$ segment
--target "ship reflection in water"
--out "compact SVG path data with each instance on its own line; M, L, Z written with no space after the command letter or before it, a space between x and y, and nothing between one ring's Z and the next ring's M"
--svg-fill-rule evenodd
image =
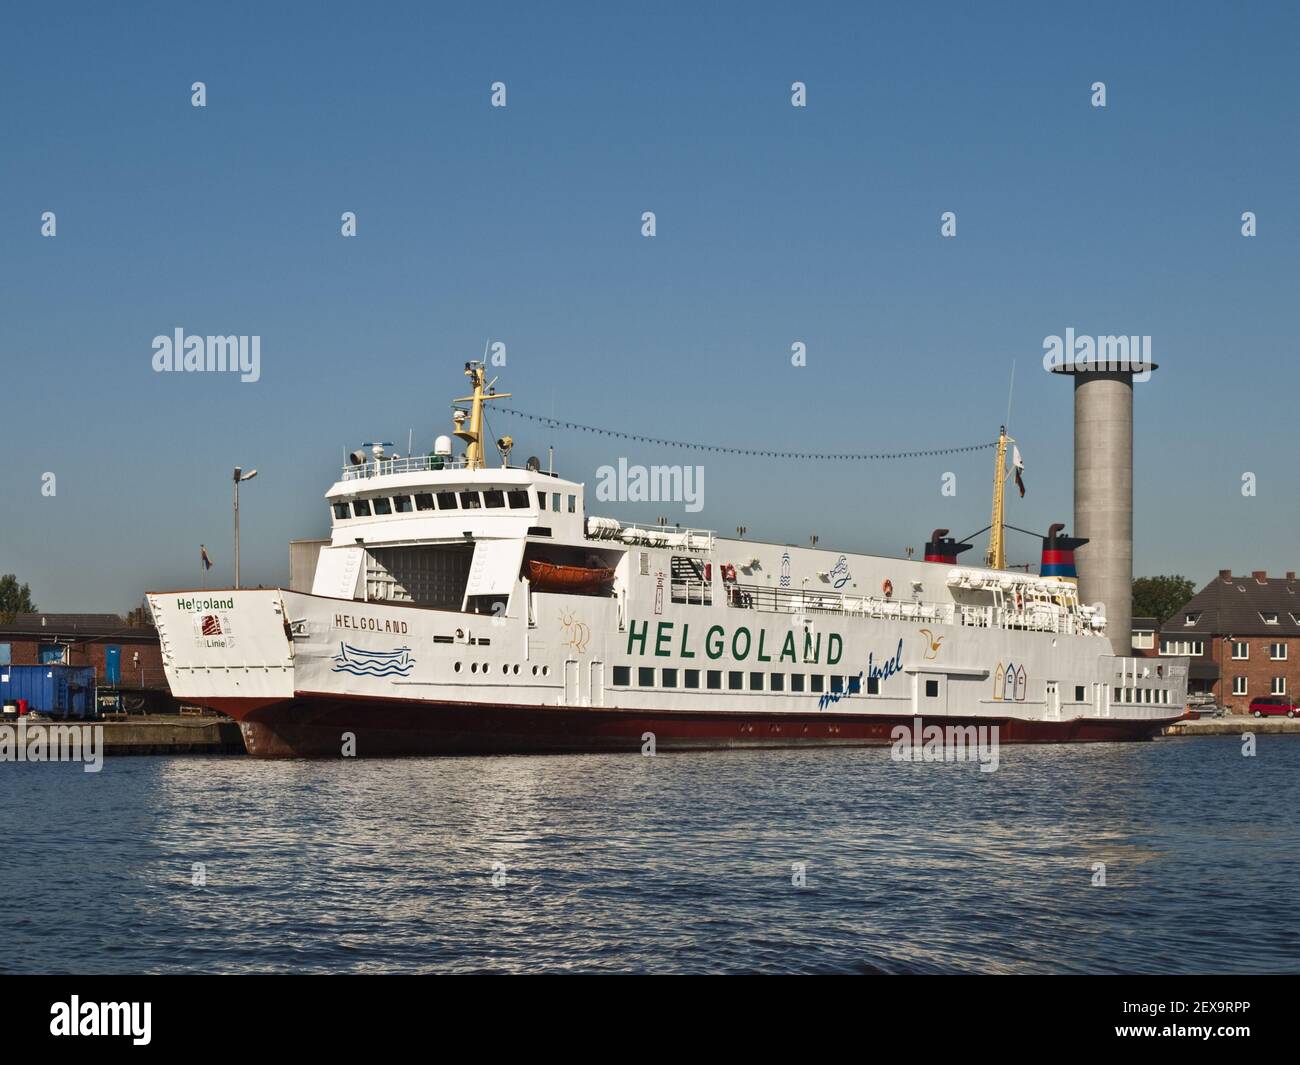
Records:
M0 889L8 899L42 899L53 906L14 908L0 970L15 972L343 971L1194 972L1294 971L1300 958L1300 935L1289 915L1297 872L1300 740L1263 736L1259 758L1244 759L1237 739L1003 748L997 773L982 773L976 764L899 764L884 750L728 752L657 756L566 756L269 763L246 759L122 758L92 777L74 766L8 765L0 775L0 800L9 812L0 856ZM793 886L794 863L806 863L806 887ZM1093 886L1097 862L1105 862L1107 887ZM506 881L493 887L494 862Z

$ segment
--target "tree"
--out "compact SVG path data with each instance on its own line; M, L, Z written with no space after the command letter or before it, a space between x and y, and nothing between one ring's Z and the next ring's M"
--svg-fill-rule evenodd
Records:
M148 607L146 602L142 600L141 604L130 611L126 617L126 625L130 627L153 627L152 615Z
M1158 626L1162 624L1194 595L1195 587L1192 581L1180 575L1141 577L1134 580L1132 587L1132 612L1134 617L1155 617Z
M20 613L33 613L38 610L31 597L29 585L24 584L20 586L14 573L0 577L0 623L8 624Z

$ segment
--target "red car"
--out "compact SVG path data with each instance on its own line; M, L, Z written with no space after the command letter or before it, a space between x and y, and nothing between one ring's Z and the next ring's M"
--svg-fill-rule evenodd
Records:
M1284 715L1289 718L1295 718L1300 710L1290 698L1285 696L1254 697L1249 706L1250 712L1256 717Z

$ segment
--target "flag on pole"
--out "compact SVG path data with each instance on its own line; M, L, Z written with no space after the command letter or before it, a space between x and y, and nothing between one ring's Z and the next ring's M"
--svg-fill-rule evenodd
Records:
M205 546L201 544L201 559L202 565L205 571L212 568L213 564L208 555Z
M1024 465L1022 458L1017 446L1013 444L1013 465L1015 482L1018 488L1020 497L1023 498L1026 491L1022 476Z

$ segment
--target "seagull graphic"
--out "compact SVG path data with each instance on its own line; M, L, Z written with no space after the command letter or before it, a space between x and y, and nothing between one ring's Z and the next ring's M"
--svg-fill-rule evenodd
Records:
M924 656L927 659L935 659L941 643L945 637L940 636L936 639L930 629L918 629L918 631L927 638L928 648Z

